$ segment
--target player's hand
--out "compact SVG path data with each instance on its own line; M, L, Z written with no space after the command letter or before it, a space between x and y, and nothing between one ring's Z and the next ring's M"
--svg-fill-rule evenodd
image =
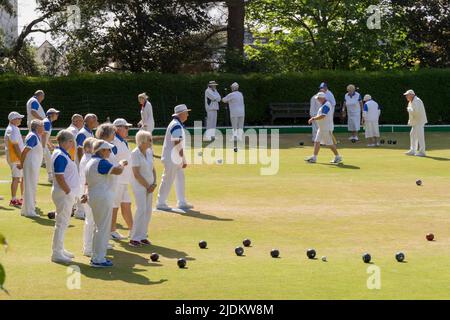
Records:
M20 164L18 164L16 165L17 169L22 170L23 168L24 167Z
M120 163L119 164L124 167L128 165L128 161L126 160L122 160L118 162Z
M155 184L154 184L150 185L150 186L147 190L148 193L153 193L156 188L157 185Z
M88 198L87 194L83 194L81 197L80 202L83 204L87 203L88 199Z
M184 170L187 166L187 163L184 162L182 165L182 167Z
M311 125L314 120L315 119L311 118L308 120L308 124L310 124Z

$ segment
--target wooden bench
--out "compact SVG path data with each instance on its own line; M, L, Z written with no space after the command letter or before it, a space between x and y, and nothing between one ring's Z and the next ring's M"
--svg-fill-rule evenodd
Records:
M273 125L274 121L279 118L302 119L309 119L310 117L309 113L310 107L310 103L270 103L269 107L271 115L271 124Z
M275 120L280 118L289 119L310 119L310 102L305 102L303 103L270 103L269 107L271 115L271 124L273 125ZM335 123L342 123L343 119L342 118L342 105L338 104L335 107L335 114L334 112Z

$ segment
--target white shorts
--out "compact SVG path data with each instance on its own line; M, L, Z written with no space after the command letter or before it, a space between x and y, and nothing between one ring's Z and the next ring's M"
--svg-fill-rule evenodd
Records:
M22 178L23 176L23 170L17 168L17 164L15 163L8 163L10 167L12 175L12 178Z
M380 137L378 121L366 121L365 124L365 137L368 138L376 137Z
M332 133L332 131L328 130L326 130L324 131L319 128L317 132L317 134L314 140L314 142L319 142L320 144L327 145L335 145L336 143L335 139Z
M122 184L117 184L116 189L115 197L114 199L113 208L119 208L121 203L131 203L131 199L128 190L128 185Z

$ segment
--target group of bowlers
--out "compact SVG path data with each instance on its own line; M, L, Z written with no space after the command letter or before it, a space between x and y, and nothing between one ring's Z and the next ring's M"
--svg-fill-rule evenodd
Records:
M304 160L310 163L316 163L319 152L322 145L329 147L335 156L330 162L337 165L344 160L337 150L337 142L333 134L334 128L334 118L336 101L332 92L328 89L328 85L324 82L319 85L319 92L312 97L310 101L310 118L308 122L312 127L312 140L314 144L314 148L313 155ZM342 112L347 115L348 123L348 131L352 133L348 140L355 142L359 140L358 133L361 128L361 124L364 125L366 139L368 139L368 147L375 147L380 146L380 140L379 119L381 112L379 104L368 94L363 97L356 91L356 87L351 84L347 86L347 92L344 97L344 101ZM408 125L411 126L410 139L410 148L405 155L414 156L425 157L425 138L424 129L427 119L425 108L421 99L417 97L414 91L410 89L405 92L404 95L408 103L407 110L409 116Z
M106 258L107 249L111 247L109 239L123 240L127 238L115 230L119 207L130 232L129 246L143 246L151 244L148 238L148 228L152 212L152 198L157 186L157 175L153 164L152 133L155 127L152 106L144 92L137 97L141 107L140 129L136 136L136 149L130 150L127 140L129 129L132 125L122 118L99 125L97 115L90 113L85 115L73 114L70 125L67 129L59 131L56 137L57 147L51 141L52 123L58 119L60 111L52 108L44 112L41 104L46 95L40 90L27 102L27 125L29 130L24 142L19 128L25 116L13 111L8 115L9 124L5 133L5 146L7 159L12 175L11 191L12 197L10 204L21 208L21 215L29 217L40 217L36 212L36 199L40 168L43 160L48 173L48 179L52 184L52 199L56 209L56 218L52 248L52 261L60 263L70 263L75 256L64 247L64 236L73 211L77 219L84 219L83 254L91 258L92 267L110 267L113 263ZM182 210L189 210L194 207L186 201L184 169L188 166L185 156L185 133L184 124L188 118L190 109L183 104L176 106L165 134L161 159L164 168L158 192L156 210L173 211L167 202L171 187L175 184L177 207ZM311 98L311 117L308 122L313 128L314 155L305 160L312 163L316 162L321 145L329 146L335 156L331 163L337 164L343 161L337 150L333 132L334 128L333 119L336 102L326 83L321 83L319 92ZM357 134L362 117L370 147L379 145L379 134L378 121L380 114L380 107L368 94L362 98L353 85L349 85L345 97L344 111L348 112L349 129L352 133L351 139L358 139ZM404 93L408 103L411 147L406 155L425 156L424 126L427 122L424 104L411 89ZM242 140L245 111L243 96L239 91L239 85L235 83L231 86L232 92L221 100L229 104L234 140ZM208 141L214 139L220 95L217 91L217 83L211 80L205 93L205 108L207 112L207 130L204 138ZM131 199L128 188L131 184L135 200L136 211L133 217L131 210ZM16 197L19 187L24 198Z

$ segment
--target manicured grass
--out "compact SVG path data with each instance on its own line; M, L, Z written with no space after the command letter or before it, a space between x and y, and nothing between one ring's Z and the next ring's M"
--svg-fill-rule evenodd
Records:
M124 242L116 242L114 250L109 251L115 266L110 269L93 269L88 266L89 259L82 256L82 221L73 219L67 234L66 247L76 254L75 263L81 270L81 290L67 290L67 267L49 262L54 221L46 218L46 213L53 208L44 170L41 175L38 204L43 213L42 218L33 220L19 216L19 210L8 207L9 183L0 183L0 192L5 198L0 204L0 230L9 240L10 246L7 253L0 252L0 261L4 264L7 274L6 287L12 296L0 293L0 299L450 299L450 237L449 230L450 134L429 133L427 137L429 158L408 157L403 155L409 141L407 134L386 134L384 139L398 139L398 145L366 150L364 142L354 145L347 142L345 135L337 135L345 164L341 166L330 166L331 152L322 149L318 164L310 165L302 160L312 152L307 135L286 135L281 137L280 152L280 170L276 176L260 176L260 165L192 165L186 169L187 199L194 204L196 212L181 215L158 212L153 213L149 233L153 246L134 250ZM368 266L380 266L381 274L381 290L367 289ZM236 257L233 249L247 237L252 239L252 247L245 249L245 257ZM0 180L9 180L9 169L1 156ZM306 249L313 247L317 250L319 260L307 260ZM369 265L362 263L361 255L366 251L372 254L374 265ZM187 257L188 269L178 269L175 260L180 257ZM395 262L396 251L406 252L406 263ZM149 262L150 252L158 252L161 258L159 263ZM281 258L273 259L269 255L272 248L280 249ZM208 249L202 251L197 244L202 239L208 240ZM424 236L429 232L436 234L436 241L428 242ZM162 171L161 162L156 159L159 182ZM422 188L415 185L416 178L423 181ZM154 152L160 155L161 147L158 143ZM322 255L328 256L328 263L320 261ZM305 141L306 147L299 147L298 141ZM174 204L173 193L170 204Z

